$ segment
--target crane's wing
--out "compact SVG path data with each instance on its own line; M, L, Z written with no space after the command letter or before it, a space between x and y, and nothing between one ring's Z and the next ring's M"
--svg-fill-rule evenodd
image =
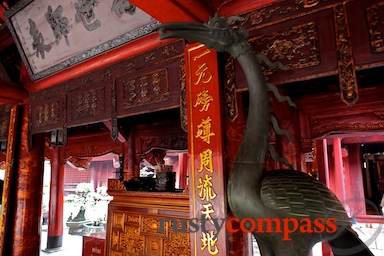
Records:
M265 171L265 175L262 181L261 196L265 205L270 208L282 212L286 216L300 219L305 218L309 218L313 220L317 218L336 218L337 225L350 226L351 222L341 203L331 190L327 188L324 184L312 177L304 173L290 170L277 170L275 171Z

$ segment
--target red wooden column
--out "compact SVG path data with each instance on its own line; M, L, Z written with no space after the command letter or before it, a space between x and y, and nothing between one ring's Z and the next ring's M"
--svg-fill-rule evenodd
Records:
M334 191L339 200L341 201L345 208L346 199L345 182L344 177L343 162L342 153L341 142L342 138L334 138L333 141L334 161L334 175L335 189Z
M316 155L318 167L318 180L322 182L328 187L330 186L329 175L328 160L328 156L327 143L326 139L320 139L322 140L317 140L315 141L316 145Z
M359 215L366 215L366 211L364 191L364 184L362 172L362 164L361 153L359 144L348 144L348 150L349 170L351 179L350 180L351 195L350 193L349 197L353 199L350 204L351 216L355 217Z
M218 231L215 227L214 221L218 221L219 225L226 219L226 206L224 184L226 182L224 178L222 134L223 125L221 115L221 108L218 67L218 60L216 51L208 48L200 44L194 44L186 49L187 104L188 122L188 150L191 157L190 190L190 217L196 221L199 225L199 230L195 232L191 232L191 255L199 256L212 255L227 255L226 242L227 244L225 227Z
M316 145L316 155L318 167L318 180L322 182L329 188L330 184L329 176L328 159L328 155L327 140L325 139L320 139L322 140L317 140L315 141ZM330 246L328 242L324 242L323 244L322 242L322 255L325 256L331 256L331 250Z
M17 173L15 173L16 181L16 188L14 202L15 208L13 219L14 223L11 237L7 237L8 242L5 255L19 256L23 256L27 255L36 256L40 255L40 236L41 222L42 200L43 177L44 159L44 134L38 134L33 136L32 149L29 149L28 116L28 105L22 106L22 115L20 139L18 146L18 158L15 160L17 168Z
M63 221L64 199L64 174L63 151L63 147L56 147L51 150L51 170L50 193L49 207L48 228L47 247L44 251L54 251L62 247L63 227Z

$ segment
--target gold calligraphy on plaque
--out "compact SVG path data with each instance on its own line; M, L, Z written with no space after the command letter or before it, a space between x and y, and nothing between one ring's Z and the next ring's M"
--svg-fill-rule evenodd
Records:
M199 183L197 186L198 190L198 194L201 200L210 200L216 198L217 195L214 190L212 180L213 178L209 176L206 174L204 178L199 178Z
M210 144L210 137L216 134L211 131L211 121L212 121L210 116L209 115L206 119L202 119L201 123L197 125L197 133L195 137L198 138L200 138L207 143Z
M206 216L205 217L205 219L207 219L213 224L212 218L211 214L215 213L215 211L213 207L212 203L208 202L210 203L204 204L203 203L203 208L205 208L201 210L202 215Z
M202 244L200 248L203 252L206 248L207 249L210 255L217 255L219 251L219 250L216 244L217 240L217 236L214 234L214 230L209 231L211 232L202 233L203 235L202 239L201 237Z
M212 78L213 77L211 73L208 69L207 64L205 62L198 65L198 69L195 73L195 74L198 78L196 82L194 84L196 85L200 83L200 82L205 83L209 83Z
M202 172L204 170L209 171L207 172L213 173L213 166L212 155L212 151L211 149L207 149L205 150L199 154L200 160L200 167L198 171L198 172Z
M201 112L204 111L208 111L209 105L210 107L210 102L213 101L213 96L212 96L208 94L208 90L204 87L203 87L202 91L197 94L197 99L195 104L194 107L196 107L200 105L202 105L202 106L199 111Z

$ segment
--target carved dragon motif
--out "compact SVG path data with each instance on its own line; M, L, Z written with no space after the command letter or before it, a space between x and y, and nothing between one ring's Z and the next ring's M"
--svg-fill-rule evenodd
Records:
M305 256L309 255L314 244L320 241L330 241L334 255L373 255L365 245L355 235L351 228L351 222L342 205L335 195L322 183L307 174L292 170L280 170L268 171L264 170L265 153L269 149L275 160L282 160L289 165L285 159L278 157L269 145L268 134L270 123L278 134L285 134L290 138L288 132L279 128L277 121L271 114L270 98L267 91L272 91L279 101L287 101L291 106L295 106L289 97L284 97L278 94L276 87L268 83L262 71L261 61L271 68L279 67L285 69L280 63L272 63L264 56L253 52L247 40L249 33L241 26L237 26L237 30L233 29L231 25L233 21L241 21L240 17L231 17L227 20L217 15L204 24L181 22L163 24L157 27L160 34L160 39L171 38L183 38L200 42L220 52L228 52L240 63L247 80L249 91L249 110L245 133L236 157L232 172L228 182L227 193L229 205L233 213L238 218L267 219L281 220L293 218L302 223L305 219L313 228L316 220L326 221L334 217L338 232L328 232L324 229L316 232L302 232L298 229L289 233L290 240L284 239L284 232L274 232L270 233L253 231L262 255L284 255ZM262 221L263 229L271 228L276 231L280 229L292 229L292 226L279 226L280 221L273 221L269 223Z

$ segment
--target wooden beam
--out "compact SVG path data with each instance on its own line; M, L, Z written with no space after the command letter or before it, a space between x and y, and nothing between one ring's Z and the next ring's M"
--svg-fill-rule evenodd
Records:
M0 80L0 93L1 91L0 98L0 102L6 104L10 104L21 103L26 99L27 99L29 93L26 89L15 83L3 80Z
M226 3L222 4L218 11L220 15L226 15L227 17L231 16L235 16L261 7L280 1L278 0L256 0L252 1L246 0L234 0L230 1L226 1Z
M123 143L126 142L127 139L119 132L118 131L118 135L117 139L121 142ZM112 125L111 121L104 121L103 123L112 133Z
M188 1L182 0L130 0L130 2L148 14L162 23L175 22L206 22L211 15L211 18L214 14L214 10L211 9L205 1L199 0Z
M92 71L112 64L121 61L139 54L154 48L159 47L172 41L175 39L169 40L159 40L159 36L157 32L152 34L144 37L107 52L99 55L89 60L79 64L71 67L60 72L38 81L31 85L30 92L34 92L42 90L54 85L64 82Z

